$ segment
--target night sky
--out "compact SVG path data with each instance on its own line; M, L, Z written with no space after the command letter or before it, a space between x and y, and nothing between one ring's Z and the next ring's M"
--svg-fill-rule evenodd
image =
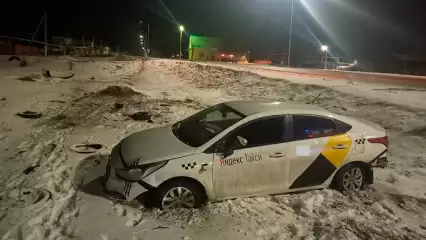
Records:
M177 53L179 48L179 38L178 23L184 25L186 33L224 38L225 42L224 50L235 52L251 51L254 58L264 58L273 53L287 53L290 21L291 0L120 0L89 0L87 1L47 1L9 2L7 7L3 5L0 17L0 34L19 36L27 36L35 30L44 11L47 10L49 36L61 36L67 33L76 38L80 38L84 34L87 39L93 36L114 48L118 44L121 50L125 49L131 52L137 52L139 48L137 35L141 21L150 25L151 35L151 47L165 56ZM426 1L420 0L294 0L295 4L293 32L293 54L294 58L318 54L321 43L329 46L331 54L350 61L356 58L363 61L378 61L394 53L418 55L426 54L426 33L424 26L426 19ZM183 49L187 48L189 40L185 36Z

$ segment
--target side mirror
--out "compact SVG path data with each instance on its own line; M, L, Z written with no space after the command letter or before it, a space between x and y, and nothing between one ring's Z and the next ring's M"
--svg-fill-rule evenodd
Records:
M247 145L248 141L244 138L240 136L237 136L236 138L239 144L243 147L245 147Z

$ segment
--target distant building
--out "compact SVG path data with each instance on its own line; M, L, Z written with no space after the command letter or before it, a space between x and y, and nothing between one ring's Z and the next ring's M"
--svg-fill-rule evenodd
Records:
M219 61L220 59L219 49L221 48L222 43L222 39L218 38L211 37L207 37L195 35L190 35L189 46L189 58L190 60L213 61Z
M54 53L75 54L79 54L85 56L106 56L110 55L111 48L107 46L103 46L101 41L101 45L95 44L94 39L90 40L83 40L60 36L54 36L50 39L52 39L52 43L51 52Z
M7 39L0 39L0 54L11 55L13 55L15 51L15 47L12 41Z
M4 38L0 38L0 54L3 55L39 55L43 54L43 47L39 44L34 42L31 46L28 42L20 40Z

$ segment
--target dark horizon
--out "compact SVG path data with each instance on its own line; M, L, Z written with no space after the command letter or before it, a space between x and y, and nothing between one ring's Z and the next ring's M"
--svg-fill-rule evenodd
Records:
M102 40L114 49L118 45L124 50L134 53L138 53L139 45L137 36L141 20L150 26L150 37L151 47L166 57L178 52L179 46L179 36L178 23L184 25L186 34L195 34L223 38L225 43L224 51L243 52L250 50L253 58L264 58L273 53L287 53L289 34L291 0L270 0L264 1L248 0L243 3L238 2L198 0L175 1L171 0L144 0L102 1L97 0L88 2L82 1L71 6L61 6L52 1L42 4L32 2L16 4L10 9L26 8L22 11L9 11L1 15L0 34L19 36L28 35L35 31L45 10L48 15L48 36L62 36L68 33L74 38L81 39L84 33L86 39L96 38L98 42ZM354 58L365 61L377 61L394 53L416 55L426 54L426 47L424 43L426 36L422 24L426 20L422 11L426 8L426 2L414 0L401 1L393 0L377 0L373 1L351 0L326 0L321 2L314 0L295 0L293 26L292 51L293 57L320 54L320 44L329 45L330 53L352 62ZM184 37L183 50L187 50L188 38ZM43 39L43 28L36 38Z

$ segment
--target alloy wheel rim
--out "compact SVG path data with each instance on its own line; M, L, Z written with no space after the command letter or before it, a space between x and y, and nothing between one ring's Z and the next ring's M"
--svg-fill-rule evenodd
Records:
M170 189L164 196L162 200L162 205L163 209L178 208L193 208L195 204L195 198L192 192L192 191L187 188L183 187L177 187Z
M343 186L345 191L349 191L360 190L362 186L363 178L362 172L360 168L356 167L357 168L348 169L350 170L346 171L343 177Z

